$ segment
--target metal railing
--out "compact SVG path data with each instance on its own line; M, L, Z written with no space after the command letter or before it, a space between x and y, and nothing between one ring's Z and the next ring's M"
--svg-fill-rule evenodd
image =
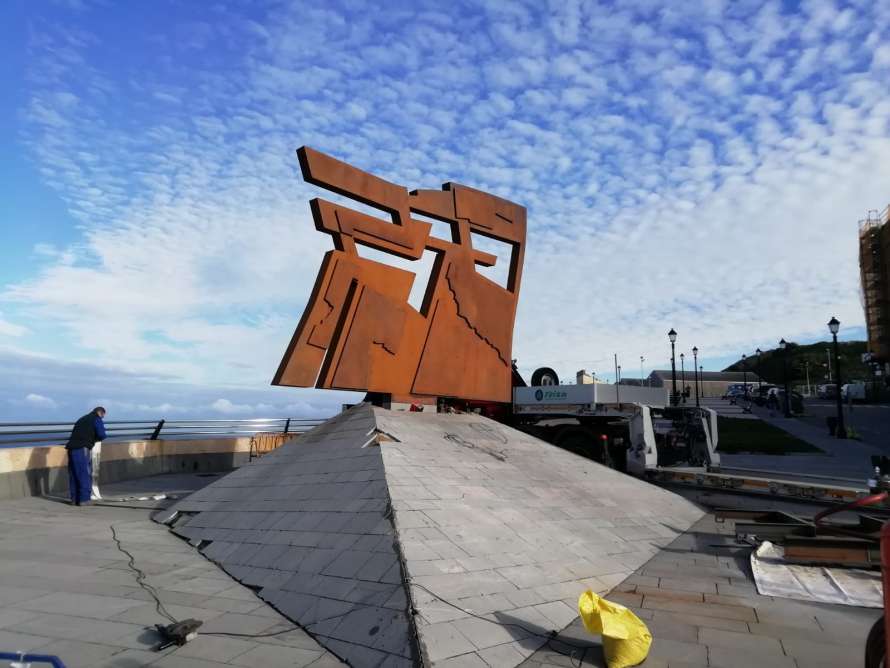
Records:
M206 419L184 420L126 420L105 422L108 442L143 440L232 437L251 436L263 432L290 434L302 433L324 422L324 418L266 418L262 419ZM0 423L0 448L54 445L65 444L70 434L74 423L66 422L48 423Z
M869 210L865 219L861 219L859 222L859 227L860 233L864 232L888 223L890 220L890 204L883 209L879 211L877 209Z
M51 655L32 654L21 652L0 652L0 661L5 661L16 662L15 665L25 666L29 666L33 663L48 664L55 668L65 668L64 664L59 657Z

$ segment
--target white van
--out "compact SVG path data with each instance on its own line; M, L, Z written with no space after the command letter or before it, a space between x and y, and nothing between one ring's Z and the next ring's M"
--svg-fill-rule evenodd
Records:
M859 382L845 384L841 387L842 399L845 401L864 401L866 397L866 390L865 383Z

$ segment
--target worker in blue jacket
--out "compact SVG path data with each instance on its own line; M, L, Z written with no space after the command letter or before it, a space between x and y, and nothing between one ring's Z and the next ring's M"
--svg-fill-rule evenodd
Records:
M99 406L77 420L65 447L68 453L69 490L73 506L89 505L91 497L92 482L91 459L91 451L96 442L106 439L106 432L103 420L106 413L105 409Z

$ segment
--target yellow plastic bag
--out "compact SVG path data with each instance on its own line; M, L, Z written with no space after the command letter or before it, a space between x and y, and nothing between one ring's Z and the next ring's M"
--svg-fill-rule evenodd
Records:
M640 664L646 659L652 641L652 637L647 627L633 612L622 605L605 600L589 589L579 596L578 609L585 627L591 634L603 635L603 649L608 668L626 668Z

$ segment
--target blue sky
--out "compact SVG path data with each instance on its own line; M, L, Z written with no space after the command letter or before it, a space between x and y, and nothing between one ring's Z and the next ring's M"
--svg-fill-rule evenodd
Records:
M118 415L273 415L330 412L351 395L269 387L269 382L299 317L329 238L313 230L307 203L314 190L301 182L294 150L308 144L410 188L434 188L449 180L490 191L528 206L529 237L514 347L522 371L549 364L569 378L581 367L609 376L617 352L626 374L668 365L667 329L680 331L680 351L698 345L706 368L720 368L747 350L772 347L779 338L801 341L823 339L832 314L843 321L845 338L863 337L856 251L857 220L890 202L890 128L889 2L668 2L448 3L197 3L68 1L2 3L0 22L6 57L0 64L3 228L0 278L0 418L75 416L99 400Z

